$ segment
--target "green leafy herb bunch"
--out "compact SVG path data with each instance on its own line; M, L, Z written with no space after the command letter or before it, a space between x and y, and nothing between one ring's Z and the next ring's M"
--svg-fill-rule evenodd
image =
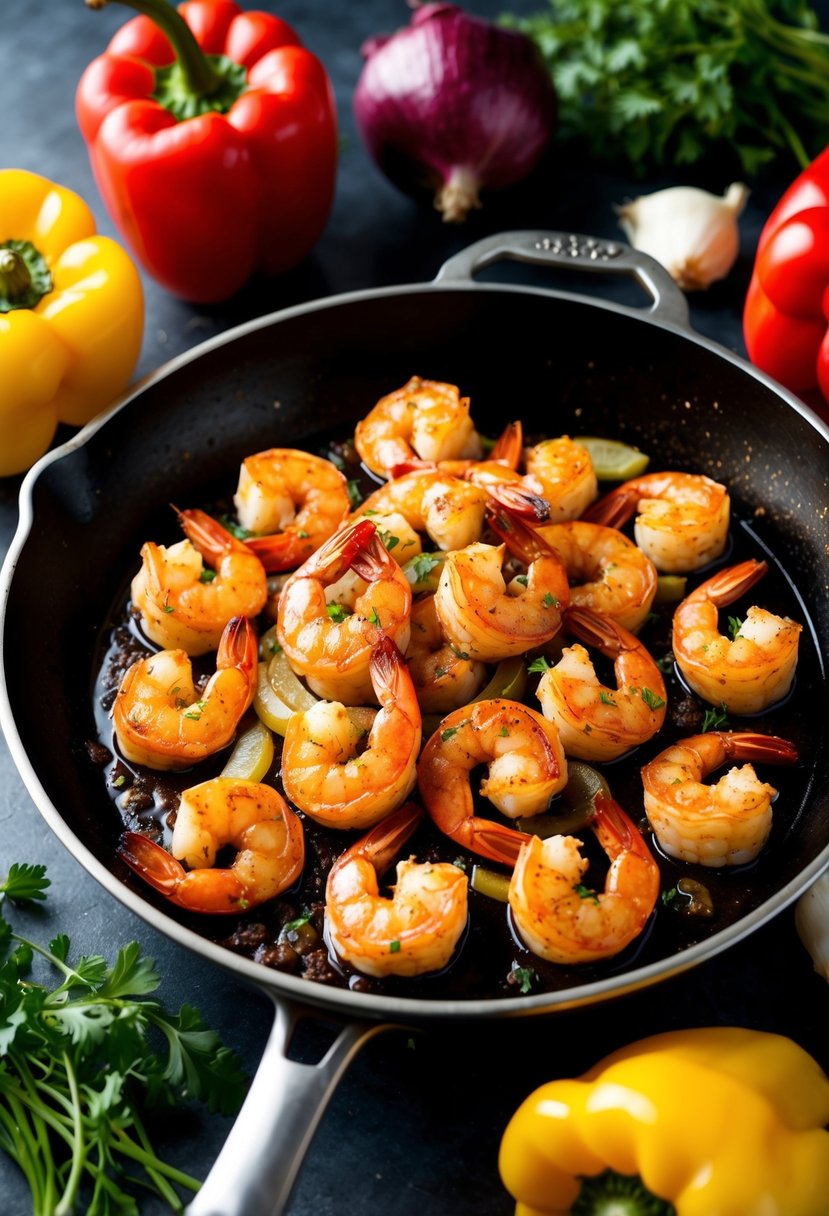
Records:
M139 1216L138 1194L152 1194L166 1202L172 1212L184 1211L179 1190L198 1190L199 1181L161 1160L153 1149L141 1115L149 1108L197 1100L206 1102L211 1111L233 1114L242 1100L246 1083L237 1058L203 1022L195 1009L185 1004L175 1016L150 996L160 984L153 962L143 957L136 941L123 946L112 965L96 954L72 958L69 937L60 933L46 948L15 932L8 920L0 914L0 1147L18 1164L30 1186L33 1216L63 1216L84 1211L89 1216ZM43 866L14 864L0 887L0 899L30 905L44 898L49 881Z

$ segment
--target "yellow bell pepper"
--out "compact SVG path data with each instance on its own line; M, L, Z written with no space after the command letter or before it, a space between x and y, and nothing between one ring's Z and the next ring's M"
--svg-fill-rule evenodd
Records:
M557 1216L606 1212L629 1216L827 1216L829 1201L829 1080L812 1057L785 1036L738 1028L720 1027L667 1033L639 1041L607 1057L578 1079L554 1080L535 1091L515 1113L503 1136L498 1167L506 1187L517 1200L516 1216ZM615 1205L599 1206L598 1195L618 1194Z
M0 169L0 477L22 472L46 451L60 422L80 426L110 404L127 383L139 356L143 334L143 296L140 278L131 258L114 240L98 235L92 213L79 195L26 170Z

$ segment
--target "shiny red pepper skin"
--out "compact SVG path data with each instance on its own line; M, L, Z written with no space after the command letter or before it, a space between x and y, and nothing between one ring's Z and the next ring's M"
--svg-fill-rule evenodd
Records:
M746 298L743 321L746 346L751 362L795 392L807 393L817 387L829 402L829 147L788 187L766 222L760 236L753 273Z
M209 112L179 121L153 98L154 68L172 63L175 56L168 38L144 15L131 19L116 34L105 53L88 65L77 88L76 112L102 198L120 234L148 273L170 292L193 302L214 302L230 298L256 271L273 276L293 267L306 256L324 229L333 199L337 156L336 114L331 84L321 62L300 44L294 31L277 17L261 12L244 12L230 0L190 0L178 8L205 53L224 55L247 69L247 87L226 113Z

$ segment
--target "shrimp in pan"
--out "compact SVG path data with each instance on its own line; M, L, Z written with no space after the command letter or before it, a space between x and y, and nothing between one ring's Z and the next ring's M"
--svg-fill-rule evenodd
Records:
M321 701L307 711L293 714L287 725L282 754L282 781L288 799L313 819L331 828L363 828L373 825L406 800L417 780L416 764L421 742L421 715L411 678L395 642L382 637L371 650L370 674L380 709L350 711L339 702Z
M195 689L189 656L182 650L162 650L134 663L124 675L114 702L112 716L120 752L129 760L160 771L186 768L224 748L233 740L238 723L255 696L258 659L256 635L247 618L237 617L229 622L220 641L216 659L216 671L200 694Z
M392 899L380 896L378 876L387 870L421 820L423 810L409 802L380 823L336 860L327 879L325 913L327 936L337 955L356 970L375 977L391 975L413 976L439 970L448 965L467 923L467 877L460 868L450 863L417 863L411 859L398 862Z
M708 564L724 552L728 538L730 499L724 486L703 475L677 472L663 472L644 475L619 485L584 514L586 519L619 528L636 513L634 534L639 547L662 573L689 573Z
M596 961L617 955L642 932L654 908L660 889L659 869L639 831L612 798L600 793L596 798L596 814L589 824L610 862L603 891L593 892L582 883L589 864L579 851L583 842L571 836L555 835L544 840L531 835L521 849L509 886L509 903L518 933L531 951L552 962L566 964Z
M169 547L148 542L141 548L142 566L132 582L131 593L133 605L140 611L144 632L158 645L167 649L182 649L194 657L216 649L227 622L234 616L255 617L263 610L267 597L266 575L261 562L246 544L236 539L217 521L199 509L179 511L178 518L188 538ZM206 579L203 557L216 573L212 579Z
M540 493L550 506L550 521L557 522L578 518L597 495L597 479L588 450L567 436L543 440L527 450L525 456L526 477L537 482Z
M772 801L777 791L770 785L759 780L751 763L732 768L714 785L705 784L703 779L730 760L755 760L773 764L792 764L799 758L794 745L780 738L747 732L712 732L687 738L665 749L643 768L644 803L650 824L662 849L672 857L712 867L745 864L756 857L767 840L772 824Z
M461 548L480 539L483 529L488 496L486 490L469 482L433 469L424 469L409 472L381 486L364 501L352 517L352 521L362 517L386 517L391 514L399 514L416 533L425 533L442 550ZM411 547L399 556L403 562L415 553ZM399 551L398 545L394 551L396 557Z
M351 505L346 478L331 461L300 450L275 448L246 457L242 464L234 502L239 522L247 531L258 534L246 542L262 561L267 571L273 572L296 568L338 529L350 511Z
M216 914L239 912L279 896L299 879L304 865L304 837L302 823L275 788L246 780L218 777L183 791L176 817L170 853L141 833L126 832L119 843L119 855L136 873L175 904L193 912ZM233 863L226 867L215 867L217 853L227 845L237 850Z
M575 607L586 608L617 621L623 627L634 632L640 629L648 615L656 593L658 582L657 571L651 560L617 529L579 520L540 526L537 530L538 544L544 543L557 555L565 568L570 582L570 602Z
M361 459L370 470L383 477L390 478L394 468L417 457L432 462L458 458L479 459L482 447L469 413L469 398L460 396L457 386L413 376L404 386L384 396L355 427L354 442Z
M643 644L632 634L614 621L582 608L572 608L564 615L565 630L613 661L617 688L606 688L599 682L587 650L577 643L564 649L561 659L542 676L537 692L545 717L555 722L566 754L587 761L609 761L648 741L657 733L664 721L666 709L666 690L660 670Z
M444 714L472 701L486 682L488 673L485 664L463 655L446 640L437 615L434 595L423 595L413 602L411 617L411 634L406 657L420 707L423 712Z
M696 588L678 605L673 617L672 646L676 663L688 685L701 697L715 705L723 704L731 713L748 714L759 712L785 697L790 690L795 674L801 624L755 606L749 608L730 639L719 633L718 612L747 592L768 571L767 563L751 559L720 571Z
M454 647L472 658L487 662L518 655L552 640L560 627L562 610L568 605L569 591L566 571L556 555L546 546L535 544L535 533L516 516L494 504L489 516L491 525L508 544L496 546L478 543L448 554L443 566L435 596L435 607L445 635ZM527 575L507 585L502 570L507 546L527 563ZM525 536L531 540L529 547L522 542Z
M478 791L509 819L534 815L545 811L552 796L561 791L567 781L567 765L556 727L540 714L518 702L502 699L475 702L449 714L425 745L418 767L419 788L426 808L438 828L461 846L502 864L512 865L527 834L475 814L469 774L479 765L486 764L489 770Z
M373 691L370 670L372 645L382 633L392 638L403 652L409 640L409 619L412 598L411 587L401 569L383 545L371 520L362 520L330 538L304 565L292 574L280 593L277 616L277 637L293 670L322 698L362 706L371 702ZM356 576L352 581L343 577L350 574Z

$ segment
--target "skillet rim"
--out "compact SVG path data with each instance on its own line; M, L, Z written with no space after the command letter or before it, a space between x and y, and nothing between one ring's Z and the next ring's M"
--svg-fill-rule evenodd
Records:
M243 957L187 928L123 882L99 860L69 826L46 792L17 732L7 688L4 657L6 615L17 563L34 523L34 485L50 466L82 448L114 417L158 383L207 354L252 333L303 315L360 302L419 293L468 291L551 297L623 316L673 334L704 349L754 379L813 428L829 450L829 427L799 398L736 353L689 327L659 316L657 306L637 308L579 293L527 285L468 280L445 280L362 289L309 301L245 321L179 354L131 386L112 406L64 443L42 457L26 474L19 491L19 521L0 571L0 724L15 766L39 813L64 847L106 891L143 920L176 943L267 994L273 1001L281 997L295 1003L373 1021L430 1022L464 1017L479 1018L538 1015L582 1007L645 988L699 965L750 935L792 903L829 865L829 843L799 874L752 911L709 938L677 954L625 972L554 992L512 997L454 1000L375 995L330 987L285 974Z

